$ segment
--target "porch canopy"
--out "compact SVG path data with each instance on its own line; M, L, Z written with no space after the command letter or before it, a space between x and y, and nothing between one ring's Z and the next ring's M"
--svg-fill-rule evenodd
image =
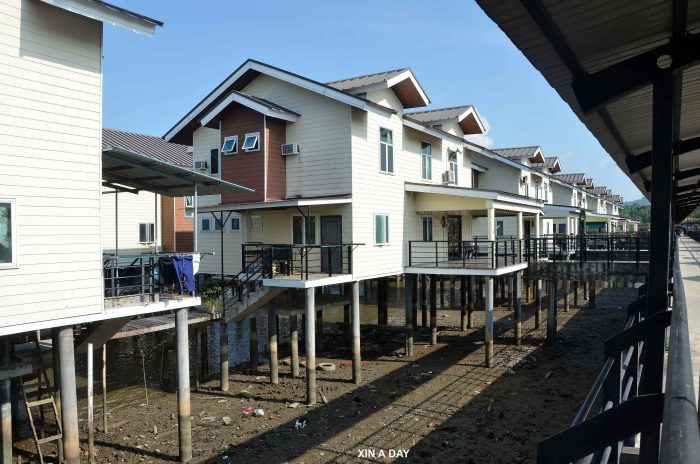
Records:
M173 197L188 196L195 194L195 185L197 195L207 195L238 192L253 192L254 190L178 165L149 156L138 152L103 144L102 159L102 171L103 185L119 191L134 193L141 191L147 191Z
M588 0L569 0L564 2L551 0L476 0L484 11L502 29L566 102L621 168L648 198L654 186L652 171L652 128L663 138L667 129L672 135L666 143L673 154L673 187L672 202L675 207L675 219L678 223L700 205L700 2L684 0L645 2L634 0L595 2ZM661 128L652 118L654 80L659 89L657 102L674 117L659 121L672 127ZM660 189L665 190L667 172L658 172L656 181Z
M235 212L258 211L295 208L299 211L302 207L307 209L313 206L335 205L352 203L352 195L335 195L333 196L314 197L287 199L274 201L228 204L223 204L198 207L199 213L214 212Z

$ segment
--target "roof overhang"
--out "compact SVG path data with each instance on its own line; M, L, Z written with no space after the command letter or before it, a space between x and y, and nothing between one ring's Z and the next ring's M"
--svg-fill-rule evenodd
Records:
M193 195L196 183L198 195L207 195L238 192L254 192L254 190L180 166L158 160L142 154L115 147L104 147L102 153L102 172L103 184L116 190L126 190L122 187L127 187L133 191L148 191L174 197Z
M362 93L377 90L388 89L392 89L401 102L404 108L410 108L423 107L429 105L430 101L420 84L413 73L410 69L406 70L388 79L358 87L352 89L352 93Z
M290 110L283 110L265 105L239 92L234 91L226 97L209 112L204 115L200 121L200 126L206 126L219 119L218 117L232 104L237 103L253 110L266 116L290 122L295 122L300 115Z
M403 125L418 131L440 139L444 139L453 142L453 143L466 145L466 141L460 137L441 130L422 123L410 118L410 115L405 115L402 119Z
M544 214L543 218L557 218L572 217L576 217L580 214L581 208L563 205L545 204L542 208Z
M458 116L458 122L462 130L465 135L484 134L487 130L487 129L475 107L471 106Z
M278 209L300 208L305 207L331 205L349 204L353 202L351 195L341 195L343 196L323 197L315 197L262 202L216 205L198 207L198 212L210 212L231 211L235 212L254 211L260 211Z
M99 0L41 0L43 2L64 10L105 23L131 30L133 32L148 36L153 38L156 26L163 26L162 22L116 6Z
M200 125L200 121L203 116L211 112L231 90L241 90L249 83L261 74L267 75L280 80L362 110L388 115L395 114L393 110L384 106L318 82L264 63L249 59L240 66L193 108L163 136L166 141L192 145L192 134Z
M441 196L440 204L445 205L448 198L459 199L484 200L486 202L475 202L473 207L466 207L462 209L475 209L482 207L482 203L487 207L491 206L496 208L513 210L537 214L541 212L541 208L544 203L542 201L523 196L496 191L463 187L406 182L404 188L406 192L421 193L437 195ZM438 206L436 210L443 210L442 206Z

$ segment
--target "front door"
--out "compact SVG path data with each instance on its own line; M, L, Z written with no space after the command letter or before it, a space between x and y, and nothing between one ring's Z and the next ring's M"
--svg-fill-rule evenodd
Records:
M342 242L342 216L321 216L321 245L340 245ZM322 272L340 273L342 270L342 251L341 247L322 247L321 257L322 261L321 266Z
M532 224L531 221L525 221L523 222L524 228L524 236L527 237L531 235L531 228Z
M462 233L462 220L461 216L451 215L448 218L448 229L447 233L448 243L448 256L450 260L455 259L461 259L462 255L461 251L462 247L461 241Z

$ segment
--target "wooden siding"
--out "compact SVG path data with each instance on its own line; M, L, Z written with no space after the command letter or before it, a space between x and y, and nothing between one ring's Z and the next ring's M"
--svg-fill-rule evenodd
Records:
M118 194L118 217L115 216L115 195L111 193L102 195L101 216L101 231L103 252L114 253L116 245L116 229L118 224L118 250L121 255L146 252L155 250L154 244L139 244L139 223L156 223L157 217L156 238L156 243L161 246L162 228L161 199L155 200L156 194L149 192L140 192L139 194L123 193ZM156 203L158 210L156 214Z
M286 159L281 153L281 145L285 143L286 139L286 122L276 119L267 117L266 120L266 131L265 142L267 157L267 164L266 175L267 179L265 197L265 201L271 201L284 199L286 195Z
M161 239L163 251L180 252L193 251L193 218L184 216L187 210L184 197L170 197L162 196L162 234ZM192 207L188 209L192 212Z
M193 134L193 162L200 161L205 161L209 162L210 154L210 150L213 148L221 148L220 140L221 140L219 130L205 127L199 127ZM198 206L205 206L216 205L220 203L220 195L207 195L198 197Z
M235 105L221 120L219 148L223 143L223 138L238 135L238 153L229 155L222 155L221 166L221 173L222 179L254 189L256 192L241 192L222 194L222 204L265 201L265 158L264 154L265 138L263 115L246 107ZM258 150L247 152L242 149L246 133L255 133L259 133Z
M49 322L58 326L61 319L100 313L103 307L101 251L101 105L102 97L101 50L102 26L99 22L61 10L41 2L29 0L0 0L0 165L0 196L16 198L18 226L18 268L0 270L0 328L31 322Z

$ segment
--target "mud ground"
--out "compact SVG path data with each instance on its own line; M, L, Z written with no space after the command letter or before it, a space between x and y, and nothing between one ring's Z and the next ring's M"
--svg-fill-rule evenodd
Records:
M514 346L512 315L503 304L495 309L495 367L485 369L483 339L484 311L475 311L474 328L459 332L459 310L438 310L438 345L430 346L428 328L418 329L414 357L404 357L404 337L402 333L362 330L362 384L352 385L349 345L344 333L327 323L317 362L333 362L338 368L332 372L318 372L318 384L329 403L305 407L304 368L299 379L290 378L289 367L282 364L279 385L268 384L267 365L261 365L258 373L250 373L246 365L231 369L229 393L217 391L218 381L211 381L192 393L193 463L347 463L364 462L439 463L535 463L537 442L565 427L571 421L603 362L602 342L623 328L626 305L637 297L637 290L626 288L599 288L596 309L588 309L583 298L567 312L559 309L557 342L553 347L545 347L546 313L540 328L534 329L534 305L527 301L523 306L523 344ZM159 463L178 462L176 395L150 390L148 407L140 400L109 407L107 434L100 430L96 435L97 463ZM37 462L32 442L26 439L17 445L16 452L26 462ZM263 408L265 415L259 418L244 412L244 408ZM100 425L101 397L96 396L96 423ZM298 429L293 425L305 421L306 426ZM239 397L244 389L252 398ZM80 410L81 420L87 416L84 409ZM82 437L84 451L87 447L86 436ZM286 347L282 345L281 358L286 355ZM389 322L403 325L402 319Z

